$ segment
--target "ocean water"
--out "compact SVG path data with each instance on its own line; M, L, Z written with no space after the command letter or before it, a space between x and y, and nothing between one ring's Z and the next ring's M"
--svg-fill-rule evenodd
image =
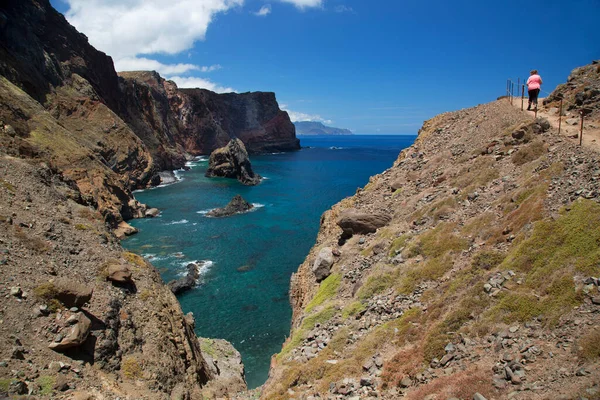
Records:
M158 268L165 282L183 275L188 262L200 261L202 266L202 281L199 286L179 297L184 312L192 311L196 318L196 333L203 337L223 338L232 342L242 355L249 387L253 388L263 384L267 377L271 356L279 351L290 329L291 309L288 298L289 280L314 243L323 212L367 183L370 176L380 173L392 165L400 151L413 143L415 136L300 136L302 151L250 157L253 169L265 178L257 187L245 187L234 180L204 177L208 162L206 156L189 163L190 171L176 171L180 182L135 193L137 200L162 210L159 218L130 221L141 232L123 241L124 248L145 256ZM205 215L208 210L226 205L237 193L256 206L253 211L224 218L210 218Z

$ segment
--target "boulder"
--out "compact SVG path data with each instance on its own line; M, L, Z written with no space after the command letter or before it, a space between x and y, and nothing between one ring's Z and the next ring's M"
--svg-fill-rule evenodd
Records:
M132 273L126 265L118 264L112 264L108 266L108 274L107 279L113 282L121 284L125 284L132 283Z
M317 281L319 282L326 278L330 275L331 268L334 262L334 257L332 249L329 247L325 247L319 251L312 268L312 272L313 272Z
M402 188L404 184L404 182L400 180L394 180L390 185L391 190L394 191L395 191Z
M337 225L342 229L345 235L350 236L354 234L363 234L376 232L377 229L386 225L391 221L391 217L381 213L368 213L360 211L356 209L351 208L343 211L337 221Z
M130 236L138 232L138 229L133 227L126 222L125 221L121 221L118 225L114 232L115 236L119 239L122 239L126 237L126 236Z
M254 173L251 166L247 151L243 142L239 139L232 139L226 146L215 150L211 154L209 160L209 166L205 176L210 177L220 177L236 179L242 184L250 186L257 185L261 180L260 175Z
M51 343L48 347L53 350L58 351L62 351L70 348L77 347L83 344L89 335L91 327L91 321L83 312L77 312L79 313L72 314L67 317L67 314L63 315L61 319L61 323L64 327L65 333L59 336L60 340Z
M153 218L158 216L160 214L160 210L156 208L149 208L145 213L145 217Z
M208 212L206 215L212 217L222 217L229 216L234 214L246 212L252 209L254 206L250 203L243 199L240 195L236 195L225 207L221 208L217 208Z
M175 280L171 281L167 284L168 286L174 294L179 294L189 290L196 286L198 282L200 276L199 271L199 266L195 263L191 263L187 265L187 273L185 277Z
M49 294L49 297L54 298L63 304L67 308L75 307L80 308L91 299L93 293L93 289L89 287L69 279L64 278L56 281L52 286L52 293Z

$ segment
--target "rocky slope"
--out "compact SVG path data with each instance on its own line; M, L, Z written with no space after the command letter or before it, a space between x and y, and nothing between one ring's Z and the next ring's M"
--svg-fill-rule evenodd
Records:
M280 354L273 358L270 377L261 394L266 399L406 398L411 399L600 399L600 154L574 144L544 121L512 107L506 99L468 109L444 114L425 122L414 145L402 152L392 168L372 178L367 186L323 214L317 243L292 279L290 296L293 307L293 329ZM588 66L585 81L600 82L600 72ZM583 80L572 79L576 92L586 92Z
M82 202L77 186L58 170L38 161L20 159L3 154L0 158L0 293L0 395L32 395L42 398L111 399L118 398L143 398L148 399L218 397L244 389L243 372L238 353L231 349L220 357L194 335L194 316L183 314L175 297L163 283L157 271L140 256L124 252L97 209ZM204 355L206 351L212 354L208 359Z

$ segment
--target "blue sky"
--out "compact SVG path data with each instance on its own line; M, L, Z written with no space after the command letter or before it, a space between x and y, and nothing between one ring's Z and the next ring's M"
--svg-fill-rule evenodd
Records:
M154 69L183 86L198 86L220 91L274 91L280 104L286 107L293 119L318 120L362 134L415 134L424 120L442 112L468 107L493 100L503 94L507 78L526 78L530 69L537 68L544 80L543 90L550 91L558 84L564 82L572 69L600 58L600 0L540 1L344 0L51 0L52 4L75 26L89 37L91 44L113 56L117 69Z

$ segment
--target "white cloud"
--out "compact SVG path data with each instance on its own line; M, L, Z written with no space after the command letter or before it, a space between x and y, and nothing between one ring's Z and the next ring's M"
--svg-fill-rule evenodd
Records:
M88 36L91 44L112 56L117 60L142 54L162 53L167 54L176 54L192 48L195 41L204 39L208 26L216 14L224 12L234 7L243 5L244 0L64 0L71 6L66 15L70 23Z
M218 64L214 64L216 65L207 66L203 66L199 69L203 72L211 72L216 71L222 69L222 66Z
M223 93L238 92L234 89L229 87L223 87L218 84L206 79L195 77L189 77L173 76L168 78L176 83L179 88L201 88L210 90L219 93Z
M201 70L201 68L193 64L164 64L154 60L142 57L126 57L115 61L115 69L119 71L128 71L151 70L157 71L162 75L183 74L188 72ZM206 68L208 67L201 67Z
M315 114L310 114L299 112L293 111L288 109L286 104L281 104L280 109L287 112L292 122L305 121L322 122L326 124L331 124L333 121L325 119L319 115Z
M271 5L270 4L266 4L260 8L260 10L254 13L253 14L257 16L266 16L271 13L272 9Z
M292 4L298 8L303 9L311 7L322 7L323 1L324 0L279 0L279 1Z
M347 13L345 12L351 13L355 13L352 7L350 7L343 5L339 5L334 8L335 12L340 13Z

